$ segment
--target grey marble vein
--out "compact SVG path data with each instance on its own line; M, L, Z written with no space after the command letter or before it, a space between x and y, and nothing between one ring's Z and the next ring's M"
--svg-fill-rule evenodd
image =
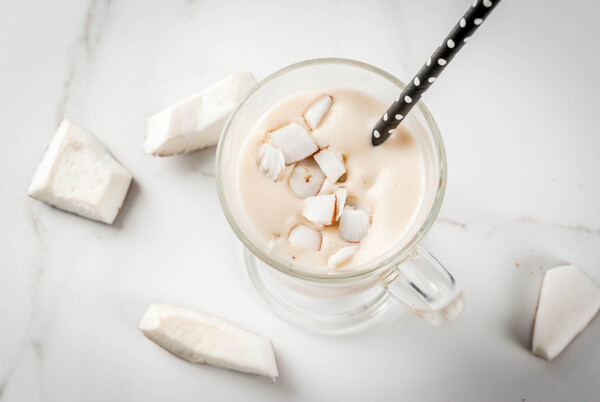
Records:
M17 367L22 358L23 354L29 345L34 353L36 359L37 377L37 384L42 385L42 364L44 352L44 346L40 339L41 330L40 329L41 323L39 317L43 317L43 313L39 312L42 305L39 295L39 289L42 287L43 267L41 260L34 264L37 266L37 269L31 292L32 306L30 317L29 327L25 334L24 339L13 361L12 365L7 371L4 381L0 387L0 391L9 383L14 371ZM0 398L3 394L0 392Z
M64 118L65 110L69 96L70 91L74 76L74 64L73 60L69 65L67 76L63 82L62 87L62 92L56 108L55 116L56 125Z
M30 340L30 344L35 355L37 363L37 374L38 386L41 387L42 383L42 359L44 354L44 350L42 342L34 338Z
M4 378L0 378L0 400L2 400L3 393L7 386L12 376L14 371L18 364L21 359L21 355L23 354L24 347L22 342L18 348L17 352L7 370L6 370Z
M516 223L521 223L539 226L544 226L550 228L594 235L600 235L600 229L591 228L583 225L569 225L561 224L545 223L531 217L522 217L517 220ZM437 222L461 228L466 229L468 225L463 222L457 221L442 217L438 217L435 222ZM494 231L511 223L510 221L502 224L490 223L488 233L494 232Z
M519 220L519 222L532 224L537 225L541 225L551 227L557 229L573 231L591 234L597 235L600 234L600 229L596 229L581 225L570 225L558 224L544 223L530 217L524 217Z
M454 226L458 227L463 228L463 229L467 227L466 223L461 222L441 217L438 217L437 219L437 223L438 222Z
M36 244L38 252L31 262L32 277L30 288L31 308L28 327L25 331L21 342L7 369L0 380L0 401L7 385L10 381L16 368L22 360L24 354L29 346L34 353L37 361L37 369L38 383L41 383L41 364L44 350L43 343L39 340L41 332L39 329L40 322L39 321L43 314L40 310L43 306L40 296L40 290L43 285L44 267L44 257L49 250L46 243L44 236L46 229L36 208L36 201L30 199L26 209L31 223L31 230L38 244Z
M58 124L64 117L78 79L89 74L88 69L92 64L95 59L97 48L101 41L102 36L109 14L111 8L112 0L91 0L87 8L82 29L72 49L68 53L69 57L67 73L62 86L62 92L59 98L56 109L56 123Z
M35 235L37 240L41 243L42 243L42 232L44 231L44 227L37 213L34 209L33 204L34 203L29 203L27 208L31 222L33 231Z
M206 177L215 178L215 174L210 172L207 172L201 169L198 169L198 170L202 176Z
M9 367L4 374L4 378L0 378L0 400L2 400L3 392L9 382L15 370L18 366L28 345L30 346L35 355L37 362L37 368L38 384L41 384L42 376L41 366L44 349L42 342L37 338L40 331L36 329L36 324L40 315L39 310L41 306L39 299L39 290L41 286L41 279L43 275L42 267L42 263L36 263L37 269L31 292L32 308L30 316L29 327L26 331L22 342Z
M107 20L112 2L112 0L91 0L88 7L85 20L80 39L86 54L88 61L92 61L95 56L96 48L100 42L101 37Z

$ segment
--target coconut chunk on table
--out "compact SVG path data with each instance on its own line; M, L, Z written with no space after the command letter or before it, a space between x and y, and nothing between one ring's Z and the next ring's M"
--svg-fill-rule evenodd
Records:
M552 360L566 348L569 344L589 323L596 315L600 307L600 289L585 273L575 266L571 265L565 265L548 270L543 277L533 329L532 338L532 352L537 355L547 360Z
M274 349L269 339L246 330L223 319L197 311L170 304L152 304L144 314L139 324L139 328L145 336L161 347L178 357L191 363L204 363L238 371L266 376L275 379L279 374Z
M256 83L254 76L249 72L238 72L227 77L202 91L175 104L148 118L146 139L143 148L145 153L157 156L167 156L191 152L216 145L226 122L233 110L244 96Z
M28 195L52 206L91 219L112 224L120 211L133 179L131 175L90 132L66 119L61 122L42 159L38 166L28 190Z

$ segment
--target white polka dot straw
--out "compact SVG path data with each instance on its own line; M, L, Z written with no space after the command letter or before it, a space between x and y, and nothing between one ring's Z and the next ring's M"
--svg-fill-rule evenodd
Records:
M501 0L476 0L433 54L428 58L426 62L378 122L373 129L371 137L373 146L379 145L386 141L411 110L419 101L422 96L433 83L484 20ZM390 116L394 116L393 120Z

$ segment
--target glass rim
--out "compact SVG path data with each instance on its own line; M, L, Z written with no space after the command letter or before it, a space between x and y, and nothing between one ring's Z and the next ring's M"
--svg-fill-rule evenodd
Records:
M231 124L237 117L240 111L255 93L270 81L294 70L313 65L342 65L355 67L376 74L390 82L402 90L406 85L390 73L366 63L350 59L338 58L320 58L307 60L289 65L269 75L254 86L243 98L238 104L225 124L222 134L217 146L216 157L216 178L217 190L221 207L230 226L240 241L256 256L266 264L285 274L312 282L329 283L340 283L362 279L385 268L402 261L410 256L430 229L438 215L444 197L447 180L447 168L446 153L439 129L429 110L421 100L416 104L430 129L439 162L439 180L436 193L430 210L420 228L409 242L402 249L393 251L392 255L375 264L368 262L359 265L368 267L354 271L337 273L315 273L287 266L272 258L269 253L249 240L232 215L222 182L221 165L225 141L228 136Z

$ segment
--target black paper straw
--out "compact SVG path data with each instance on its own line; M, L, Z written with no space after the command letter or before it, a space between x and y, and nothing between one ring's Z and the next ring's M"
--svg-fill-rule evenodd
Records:
M500 0L476 0L436 50L430 57L375 126L372 132L372 144L376 146L385 142L433 83L449 63L469 39Z

